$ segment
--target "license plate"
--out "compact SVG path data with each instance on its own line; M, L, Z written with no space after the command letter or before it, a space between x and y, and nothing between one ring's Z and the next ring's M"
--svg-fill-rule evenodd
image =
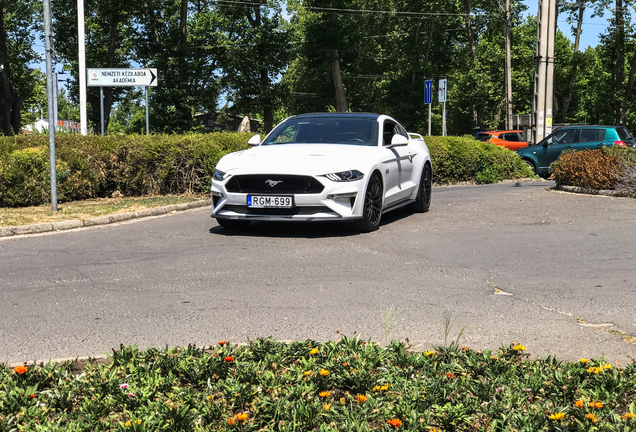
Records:
M293 198L290 196L259 196L247 195L247 206L253 208L293 208Z

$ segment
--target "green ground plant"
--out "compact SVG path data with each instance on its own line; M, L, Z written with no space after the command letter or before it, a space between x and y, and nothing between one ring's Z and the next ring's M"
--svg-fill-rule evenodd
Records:
M222 340L215 346L140 350L123 346L113 352L109 364L90 362L81 368L77 363L28 365L15 367L0 366L0 430L129 431L153 430L180 431L481 431L635 431L636 367L634 363L621 367L599 360L559 361L552 357L531 361L524 346L512 344L494 352L473 350L452 345L424 352L410 353L404 344L394 342L386 347L343 336L339 341L322 343L311 341L282 343L270 338L257 339L241 347Z

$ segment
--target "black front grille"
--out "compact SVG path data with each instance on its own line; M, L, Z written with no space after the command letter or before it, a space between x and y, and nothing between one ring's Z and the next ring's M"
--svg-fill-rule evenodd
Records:
M269 175L258 174L254 175L237 175L231 178L226 185L226 189L228 192L272 194L314 194L321 193L325 187L321 183L311 176L289 175Z

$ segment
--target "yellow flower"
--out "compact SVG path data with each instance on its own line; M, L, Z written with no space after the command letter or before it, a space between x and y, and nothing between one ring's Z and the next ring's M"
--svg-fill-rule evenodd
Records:
M491 356L491 358L490 356L491 360L498 360L498 356Z
M136 422L137 425L141 425L142 424L142 420L141 419L137 419Z
M605 364L604 367L606 369L610 369L613 367L609 364Z
M526 347L524 345L518 344L519 345L515 345L512 349L516 351L525 351L526 349Z
M580 358L580 362L584 364L586 364L591 360L584 358Z
M341 404L345 404L345 400L346 401L344 397L341 397L339 400Z
M320 391L318 395L323 398L329 397L332 394L328 391Z
M376 385L376 386L373 387L372 390L374 392L381 390L381 387Z
M310 351L310 355L313 355L318 354L319 351L318 348L314 348Z
M322 369L321 367L320 374L322 376L327 376L329 375L329 371L325 369Z
M304 374L305 376L309 376L313 373L310 371L305 371Z
M359 403L363 404L369 398L365 395L358 395L357 394L356 399Z
M435 354L435 351L431 350L432 351L427 351L423 354L425 354L425 356L430 356Z
M556 420L560 421L561 420L565 417L565 413L559 412L557 413L552 414L548 417L552 420Z
M574 404L574 406L579 407L577 408L582 408L584 404L585 403L581 400L577 400Z
M325 411L329 411L329 410L331 406L331 404L323 404L323 410Z
M391 384L387 384L383 385L380 389L380 390L385 391L387 391L389 389L390 385Z
M131 421L129 420L127 421L126 421L124 425L126 426L124 427L130 427L131 425Z
M588 372L596 374L600 374L603 370L603 368L601 367L590 367L589 369L588 367Z

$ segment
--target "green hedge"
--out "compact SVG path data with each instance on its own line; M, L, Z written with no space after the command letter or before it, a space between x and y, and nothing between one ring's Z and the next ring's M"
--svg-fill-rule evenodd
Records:
M212 134L87 136L64 134L56 135L56 143L58 198L61 202L98 197L107 197L117 190L128 196L164 194L206 193L217 162L224 154L247 148L247 142L251 134L213 133ZM514 152L472 139L453 137L425 137L432 156L434 182L442 184L464 181L473 181L479 183L491 183L506 179L532 177L532 173ZM0 207L11 207L39 205L50 201L48 136L18 136L14 137L0 137Z
M128 196L183 193L202 193L207 191L217 162L224 154L247 148L247 142L251 134L221 133L210 134L101 136L88 136L60 134L56 136L58 199L64 201L110 196L114 191L119 191ZM50 200L48 138L44 136L20 136L0 139L0 207L26 206L42 204Z
M479 184L495 183L502 180L535 177L529 168L517 154L507 149L473 139L461 137L440 137L433 136L424 138L430 150L433 169L433 181L440 184L445 184L463 181L475 182Z

